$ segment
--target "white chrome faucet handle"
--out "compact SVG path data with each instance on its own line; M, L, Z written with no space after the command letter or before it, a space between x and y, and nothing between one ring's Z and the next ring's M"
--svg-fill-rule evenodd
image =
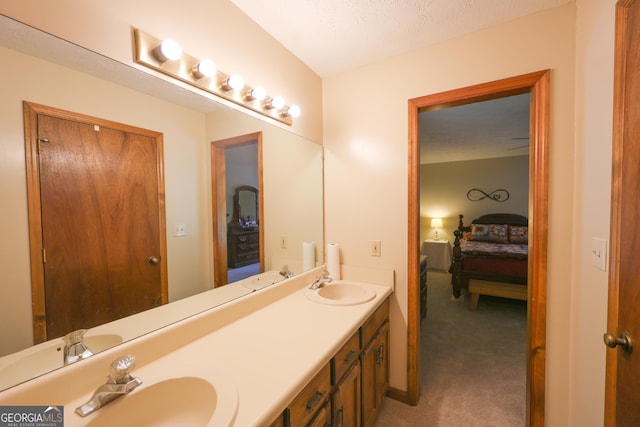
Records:
M85 329L80 329L66 334L63 338L66 346L71 346L75 344L82 343L83 341L84 334L85 334L87 330Z
M135 367L135 357L131 355L126 355L115 360L111 363L110 368L110 372L112 380L117 384L122 384L128 382L130 378L130 374L131 370Z

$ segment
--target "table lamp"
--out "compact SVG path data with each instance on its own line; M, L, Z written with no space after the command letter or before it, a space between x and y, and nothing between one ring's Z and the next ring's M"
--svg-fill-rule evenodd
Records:
M438 229L441 228L442 228L442 219L438 218L432 218L431 221L431 227L434 228L435 228L435 239L433 240L439 240L438 237Z

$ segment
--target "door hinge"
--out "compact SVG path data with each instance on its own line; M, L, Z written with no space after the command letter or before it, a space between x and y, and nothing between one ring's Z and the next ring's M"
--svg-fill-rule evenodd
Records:
M37 142L37 153L40 154L41 150L41 144L44 143L48 143L49 141L48 139L44 138L39 138Z
M45 263L46 263L46 249L44 248L42 248L42 262Z

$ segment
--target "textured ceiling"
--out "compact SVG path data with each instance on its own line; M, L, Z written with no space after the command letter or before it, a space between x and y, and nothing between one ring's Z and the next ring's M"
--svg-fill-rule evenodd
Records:
M230 0L321 77L329 77L404 53L550 8L570 3L574 0L294 0ZM421 163L436 163L486 158L526 155L528 151L529 105L528 94L424 113L420 116Z
M572 0L254 0L230 0L245 13L321 77L328 77L410 51L553 7L572 2Z
M421 164L528 155L529 145L529 94L524 94L421 113L420 112L419 121L421 151Z

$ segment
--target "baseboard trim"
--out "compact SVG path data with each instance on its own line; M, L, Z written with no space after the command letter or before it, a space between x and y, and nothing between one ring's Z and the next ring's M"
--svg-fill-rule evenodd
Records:
M400 390L392 387L390 387L387 391L385 395L390 398L411 406L416 406L418 402L411 404L409 398L407 391Z

